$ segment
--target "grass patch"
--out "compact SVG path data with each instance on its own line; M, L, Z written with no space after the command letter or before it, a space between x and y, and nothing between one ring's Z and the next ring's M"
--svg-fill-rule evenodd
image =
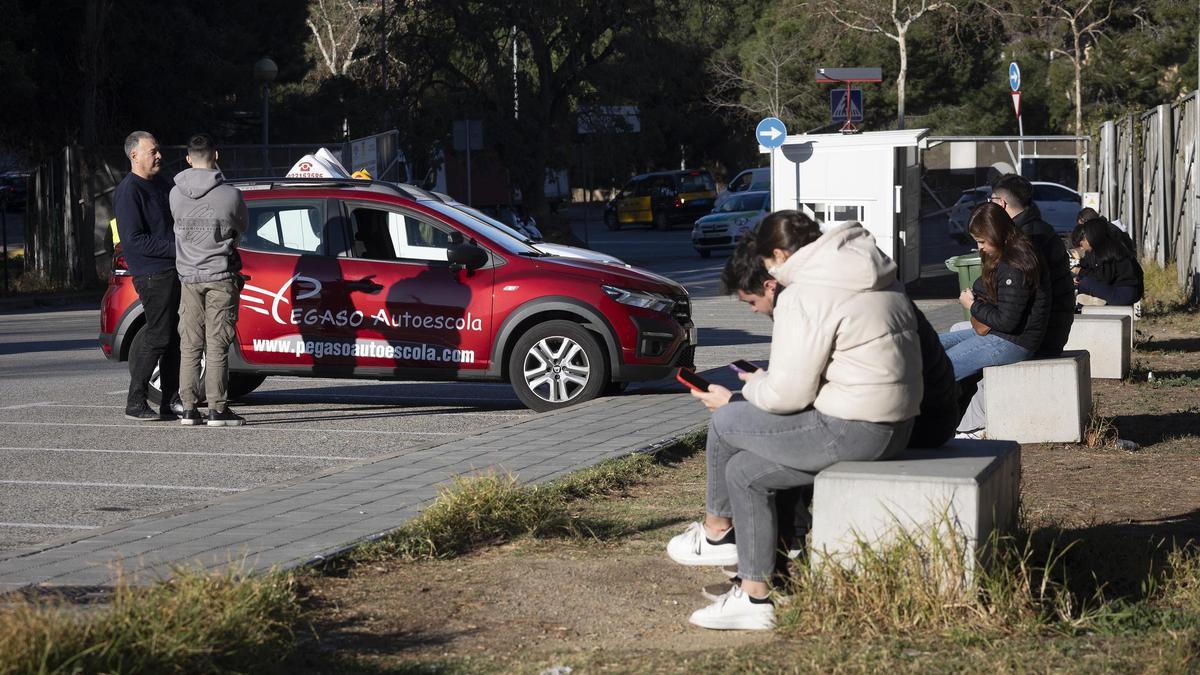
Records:
M1099 449L1112 447L1118 442L1119 436L1114 417L1102 414L1093 407L1084 430L1083 442L1088 448Z
M1186 306L1188 298L1179 284L1176 265L1173 261L1164 267L1160 267L1154 260L1142 260L1141 265L1143 270L1144 288L1144 296L1142 300L1143 309L1147 314L1158 315L1170 313Z
M457 477L441 491L437 499L418 516L395 532L352 551L347 560L353 565L385 559L418 560L453 557L486 545L498 544L521 535L578 534L577 523L569 508L569 502L620 491L657 474L666 465L703 448L704 433L690 434L650 453L639 453L603 462L543 485L522 485L514 477L490 473L472 477Z
M0 608L0 674L71 672L175 672L208 673L236 671L251 672L274 670L293 647L293 628L301 616L293 575L277 574L243 579L233 573L215 574L193 573L179 570L171 581L142 588L118 582L106 606L86 609L59 599L19 599Z

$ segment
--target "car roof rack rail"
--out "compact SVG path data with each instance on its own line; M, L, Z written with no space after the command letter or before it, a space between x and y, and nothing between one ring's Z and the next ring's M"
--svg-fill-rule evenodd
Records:
M431 199L432 197L425 189L409 184L375 180L336 177L306 178L277 177L275 178L245 178L226 181L229 185L242 188L274 189L279 188L310 188L329 187L352 188L397 195L411 199Z

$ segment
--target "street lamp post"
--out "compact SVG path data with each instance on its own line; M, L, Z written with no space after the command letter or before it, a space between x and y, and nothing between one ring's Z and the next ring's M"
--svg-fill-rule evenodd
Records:
M275 80L278 73L278 68L275 62L269 57L263 57L256 62L253 67L255 81L261 85L262 101L262 164L264 175L269 175L270 171L269 154L268 146L269 142L269 93L271 83Z

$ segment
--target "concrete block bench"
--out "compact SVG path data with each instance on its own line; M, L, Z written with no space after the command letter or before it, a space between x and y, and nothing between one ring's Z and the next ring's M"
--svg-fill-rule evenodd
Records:
M1133 347L1134 333L1133 327L1134 323L1138 318L1133 307L1129 306L1110 305L1108 306L1083 306L1081 311L1083 316L1115 316L1128 317L1131 327L1129 337L1129 341L1131 352ZM1079 318L1080 314L1075 317Z
M1088 351L1070 351L1057 358L1030 360L1003 366L985 368L983 372L987 387L986 405L987 437L995 439L1015 440L1019 443L1081 442L1091 407L1090 360Z
M967 550L979 554L994 530L1008 531L1017 523L1021 466L1019 445L1012 441L954 439L936 450L908 450L892 460L873 462L839 462L819 473L815 479L810 549L813 565L829 559L851 563L860 543L885 545L903 531L915 536L949 524L968 546ZM975 557L971 556L967 569L972 569Z
M1097 314L1084 314L1075 316L1065 350L1086 350L1090 356L1091 378L1123 379L1129 374L1132 344L1132 320L1126 315Z

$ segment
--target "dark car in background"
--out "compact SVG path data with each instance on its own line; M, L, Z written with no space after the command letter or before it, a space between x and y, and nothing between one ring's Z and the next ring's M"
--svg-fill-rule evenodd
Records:
M28 190L29 174L22 172L7 172L0 174L0 202L5 203L9 209L24 209L26 204Z
M626 225L645 224L664 231L674 224L685 223L690 225L713 209L716 196L716 184L711 174L706 170L681 170L642 174L631 178L606 208L604 217L606 226L612 230L617 230Z

